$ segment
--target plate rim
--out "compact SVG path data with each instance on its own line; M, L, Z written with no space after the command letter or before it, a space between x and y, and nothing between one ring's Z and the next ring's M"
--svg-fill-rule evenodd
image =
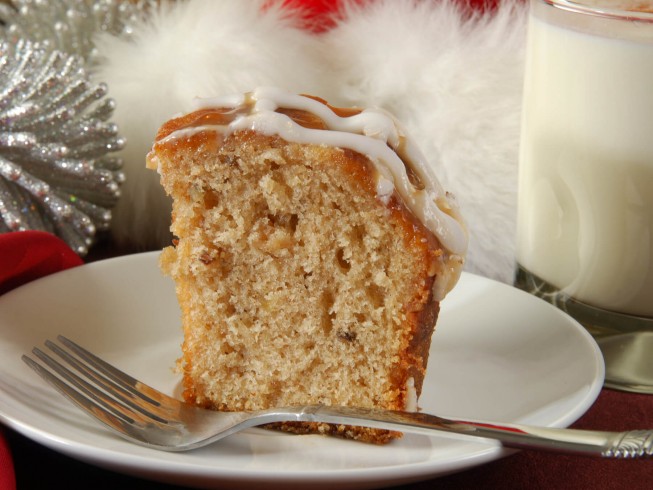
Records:
M467 469L498 459L515 452L491 441L483 441L483 448L464 457L445 462L442 468L442 460L430 460L386 466L331 469L320 471L310 469L305 471L289 470L274 471L259 468L247 471L237 468L227 470L223 467L218 475L211 471L203 472L196 469L203 480L218 483L228 481L253 484L273 481L277 485L306 484L308 476L312 485L317 479L327 484L340 483L343 488L355 488L360 484L368 488L374 487L374 482L385 487L391 481L397 484L437 477ZM152 471L156 471L159 477L179 475L179 467L190 467L186 463L172 467L166 461L145 467L141 464L150 462L153 458L142 454L132 454L127 458L111 459L119 452L92 444L60 437L33 427L29 423L6 414L0 402L0 421L35 442L75 459L122 473L158 480ZM566 314L553 306L507 284L469 272L463 272L463 277L488 283L492 287L506 288L540 301L568 320L593 348L596 376L592 379L583 399L578 402L574 409L558 417L555 423L549 426L568 426L581 417L592 405L602 389L605 370L600 349L587 330ZM93 262L55 273L19 287L0 296L0 313L5 302L11 302L14 295L21 295L35 283L43 281L63 281L66 276L78 274L80 268L100 270L104 267L111 267L118 262L151 260L151 256L158 256L161 251L150 251L110 258ZM0 334L4 329L0 323Z

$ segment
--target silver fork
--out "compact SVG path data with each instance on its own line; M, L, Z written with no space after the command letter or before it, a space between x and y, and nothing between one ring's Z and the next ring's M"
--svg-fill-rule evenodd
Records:
M206 445L247 428L275 422L320 422L361 426L432 435L448 433L498 440L504 447L555 451L613 458L637 458L653 456L653 430L636 430L623 432L590 431L528 426L524 425L452 420L421 412L403 412L335 406L313 405L272 409L253 412L220 412L198 408L168 396L124 373L63 336L58 336L59 344L48 340L44 344L60 360L36 347L32 352L37 361L25 355L21 358L47 381L83 410L134 443L166 451L186 451Z

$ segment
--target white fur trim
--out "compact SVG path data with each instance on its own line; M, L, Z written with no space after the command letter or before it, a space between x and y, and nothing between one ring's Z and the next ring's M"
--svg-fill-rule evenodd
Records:
M363 7L347 6L344 20L326 36L324 48L346 103L381 106L391 111L402 121L430 161L444 188L455 195L469 229L470 239L466 270L507 282L513 282L518 150L527 6L521 3L503 2L496 11L469 17L460 4L449 0L420 2L380 0Z

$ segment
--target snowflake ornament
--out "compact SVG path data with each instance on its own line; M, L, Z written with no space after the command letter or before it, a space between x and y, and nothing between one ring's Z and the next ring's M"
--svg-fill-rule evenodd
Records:
M0 3L0 233L32 229L47 231L59 236L80 255L85 255L97 238L97 232L109 229L112 209L120 195L120 185L124 179L121 159L110 155L124 147L125 139L119 136L117 126L109 121L114 109L114 101L107 97L107 85L90 83L88 72L98 61L93 37L101 32L128 38L133 34L132 25L146 16L157 4L156 0L121 1L117 0L15 0L10 4Z
M118 134L116 125L108 121L114 109L114 102L106 97L107 88L104 84L91 84L79 58L43 48L29 41L19 40L15 45L5 41L0 44L0 232L36 229L50 232L62 237L79 255L85 255L94 241L97 230L107 230L111 217L110 208L114 206L119 196L119 184L123 181L122 160L108 155L122 148L125 142Z
M5 26L4 37L9 41L15 43L22 39L37 41L46 49L57 50L82 57L88 66L97 61L97 53L93 38L101 32L125 38L131 37L133 33L133 25L146 17L158 4L157 0L31 0L14 0L10 5L0 4L0 20Z

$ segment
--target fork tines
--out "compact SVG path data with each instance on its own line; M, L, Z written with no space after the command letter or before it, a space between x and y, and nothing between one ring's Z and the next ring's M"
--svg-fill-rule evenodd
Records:
M160 413L161 402L156 399L163 395L112 366L64 336L58 335L59 344L48 340L44 343L50 353L36 347L31 351L36 359L23 354L22 359L44 379L78 406L114 429L133 436L132 426L151 423L166 424L165 414Z

